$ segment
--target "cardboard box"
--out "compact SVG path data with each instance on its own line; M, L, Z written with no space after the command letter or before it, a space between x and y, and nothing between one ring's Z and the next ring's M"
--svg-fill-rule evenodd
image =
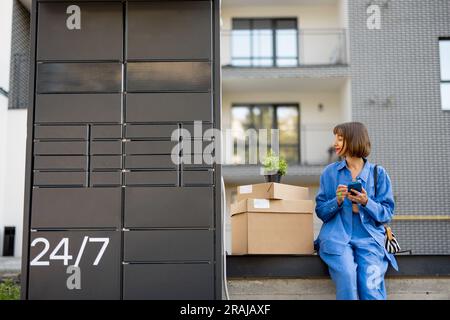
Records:
M232 228L232 254L236 255L251 254L311 254L314 252L313 245L313 204L311 200L299 200L295 201L283 200L251 199L247 199L233 205L231 218ZM259 200L267 200L269 208L257 208L265 202L258 203ZM268 210L275 210L276 212Z
M239 213L250 212L257 212L280 213L299 213L312 214L314 211L314 205L312 200L281 200L259 199L246 199L231 205L231 214L232 216Z
M237 189L237 201L239 201L250 198L263 199L296 200L309 200L309 188L277 183L262 183L258 184L239 186Z

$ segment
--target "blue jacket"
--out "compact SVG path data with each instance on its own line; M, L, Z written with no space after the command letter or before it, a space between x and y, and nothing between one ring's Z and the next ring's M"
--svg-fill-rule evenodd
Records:
M316 214L323 222L319 235L315 242L315 246L327 253L334 254L342 254L344 248L349 242L351 238L352 212L352 202L346 197L339 207L337 201L336 190L339 184L348 185L352 180L351 173L344 159L327 165L323 171L320 178L320 186L316 198ZM360 173L356 179L361 182L368 195L368 202L365 206L358 204L361 220L363 225L372 237L384 248L385 232L383 224L390 222L394 214L394 201L390 178L386 171L382 166L378 165L377 190L377 198L374 197L374 178L373 174L375 165L364 159L364 166ZM395 257L384 249L387 256L393 268L398 271L398 266Z

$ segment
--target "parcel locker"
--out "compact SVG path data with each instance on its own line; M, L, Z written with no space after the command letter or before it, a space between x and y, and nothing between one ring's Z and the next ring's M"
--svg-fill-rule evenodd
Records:
M220 1L212 0L163 1L139 0L74 0L32 0L30 99L32 103L28 114L27 157L24 218L22 280L22 299L222 299L222 256L221 163L207 163L203 156L204 150L217 150L219 141L205 132L210 129L220 129ZM185 156L197 161L183 162Z

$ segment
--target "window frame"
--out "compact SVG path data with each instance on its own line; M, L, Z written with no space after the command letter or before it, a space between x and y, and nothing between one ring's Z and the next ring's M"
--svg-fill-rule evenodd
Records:
M287 66L278 66L277 61L279 59L296 59L296 64L288 67L297 67L300 65L299 30L299 23L297 17L253 17L249 18L243 17L233 18L231 24L232 32L236 30L246 30L244 29L234 29L233 26L235 21L243 21L247 20L249 24L250 28L250 33L249 37L250 41L250 57L237 57L233 56L233 41L230 41L231 53L231 65L238 67L283 67ZM255 57L253 51L253 30L255 30L253 26L256 20L269 20L271 28L266 30L272 30L272 57L266 58L264 57ZM283 30L276 27L278 21L286 21L289 20L295 21L296 43L296 57L279 57L277 50L277 30ZM254 61L265 59L270 59L272 60L272 64L269 66L254 65ZM250 60L248 65L234 65L234 60L243 60L245 59ZM230 36L233 37L233 32Z
M279 145L280 149L284 146L290 148L297 148L297 161L292 162L288 163L294 165L299 165L302 163L301 154L301 140L300 107L300 103L295 103L290 102L286 103L232 103L231 107L231 111L230 118L233 123L233 114L232 109L238 107L245 107L249 109L252 116L253 114L253 108L258 107L267 107L272 108L273 112L272 127L268 129L278 129L278 119L277 108L282 107L292 107L296 108L297 112L297 130L298 142L297 144L289 143L281 143L281 140ZM255 129L255 125L253 117L252 118L251 128ZM235 154L234 141L233 142L233 155ZM248 151L248 144L246 140L245 145ZM243 165L241 164L234 164L237 165Z
M441 43L444 42L449 42L450 44L450 37L439 37L438 40L438 47L439 67L439 74L440 82L439 86L441 110L444 111L450 112L450 107L448 108L444 108L444 104L442 100L442 84L446 84L450 85L450 78L448 79L443 79L442 68L442 58L440 54L441 48ZM450 56L448 58L450 61Z

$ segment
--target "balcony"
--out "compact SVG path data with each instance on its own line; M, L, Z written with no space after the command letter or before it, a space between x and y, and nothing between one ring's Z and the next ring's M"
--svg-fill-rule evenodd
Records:
M320 175L324 167L329 163L338 160L331 148L333 141L332 124L302 124L299 129L299 141L294 149L299 152L296 154L292 152L292 145L284 144L282 140L280 142L280 154L288 160L289 166L287 176L283 178L283 182L294 184L314 184L318 183ZM233 125L233 140L227 145L225 145L225 152L231 160L225 163L223 170L224 177L227 184L242 184L263 182L264 178L261 173L261 164L248 164L249 155L250 151L244 133L239 130L235 131L235 125ZM236 152L235 147L239 142L246 145L246 150L245 154ZM280 126L280 138L281 140L287 133L292 140L292 132L283 132Z
M250 30L242 29L234 30L222 30L221 34L222 48L222 66L227 67L250 68L295 68L309 66L340 66L348 64L347 54L346 33L346 29L255 29Z

